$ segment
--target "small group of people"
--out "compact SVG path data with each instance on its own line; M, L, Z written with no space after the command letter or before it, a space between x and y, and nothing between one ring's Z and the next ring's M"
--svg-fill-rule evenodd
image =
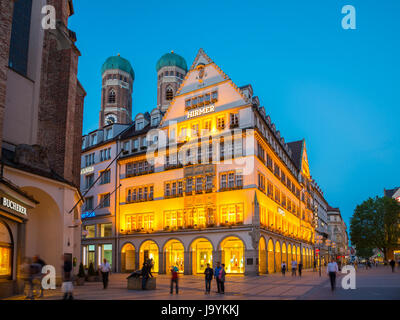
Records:
M297 264L297 262L298 261L294 260L291 262L291 266L292 276L296 276L296 272L298 272L300 278L302 275L303 265L301 261ZM285 260L282 264L282 268L281 269L283 276L285 276L286 269L287 269Z

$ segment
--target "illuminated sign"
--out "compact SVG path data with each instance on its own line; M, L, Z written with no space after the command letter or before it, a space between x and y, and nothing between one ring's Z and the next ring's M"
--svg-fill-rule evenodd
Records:
M27 215L27 209L24 207L15 202L4 197L3 197L1 202L3 206L15 211L24 215Z
M187 119L188 119L199 116L201 115L210 113L215 111L215 106L213 105L209 105L211 106L207 106L190 111L188 111L187 115Z
M283 216L285 216L285 214L284 210L279 207L278 208L278 213Z
M88 167L81 169L81 175L82 175L93 172L94 171L94 167L92 166L90 167Z
M81 219L90 218L94 217L96 216L95 212L85 212L81 214Z

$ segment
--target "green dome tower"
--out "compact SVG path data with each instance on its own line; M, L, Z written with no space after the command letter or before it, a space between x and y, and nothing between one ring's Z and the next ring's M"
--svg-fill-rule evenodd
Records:
M158 108L163 112L167 110L176 93L184 78L187 72L187 65L185 59L181 56L172 51L163 55L158 61L156 65L156 69L158 78L157 103Z
M113 123L128 124L132 122L132 91L135 74L133 69L129 61L118 54L117 56L112 56L106 59L101 69L102 79L102 97L99 124L100 128Z

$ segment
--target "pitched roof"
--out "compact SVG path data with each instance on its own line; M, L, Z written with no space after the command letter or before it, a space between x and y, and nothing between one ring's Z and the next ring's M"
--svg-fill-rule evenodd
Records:
M288 147L292 150L292 154L291 156L292 160L298 169L300 170L301 166L302 155L303 145L304 140L298 140L300 141L289 142L287 143Z
M397 187L393 189L387 189L389 190L384 189L384 196L392 198L396 192L400 189L400 187Z

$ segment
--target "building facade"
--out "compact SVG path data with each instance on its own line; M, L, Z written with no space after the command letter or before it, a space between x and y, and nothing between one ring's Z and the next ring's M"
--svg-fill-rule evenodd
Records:
M286 142L254 95L251 85L239 87L200 49L188 73L180 57L166 60L162 57L157 64L158 78L163 68L172 68L182 74L177 77L183 79L173 91L172 98L166 108L160 101L160 90L166 95L165 86L159 86L158 107L149 113L137 115L132 126L114 141L122 152L117 158L117 182L108 187L109 192L115 189L116 205L116 238L114 270L126 272L138 269L148 259L153 259L155 272L167 273L172 265L177 265L181 273L189 274L202 274L207 263L214 265L219 261L225 264L227 272L233 274L260 274L280 271L282 261L290 265L292 260L301 261L306 268L313 266L315 233L313 221L313 190L305 141ZM102 192L93 190L98 199Z
M330 234L329 238L331 241L331 245L329 249L332 256L340 261L344 262L348 258L349 254L349 249L348 242L349 240L347 230L347 226L343 219L339 208L333 208L328 205L328 229Z
M314 180L312 181L313 187L313 196L314 210L314 214L316 218L315 225L315 229L316 243L315 241L317 255L316 256L317 262L323 265L327 264L329 261L329 255L328 248L326 244L329 238L328 221L329 221L327 212L329 206L327 202L324 197L323 193L321 189Z
M75 44L76 34L68 28L68 19L74 12L72 1L38 0L0 1L1 34L0 39L1 54L0 69L0 130L1 158L0 191L1 195L0 218L0 296L8 296L21 291L19 279L21 264L24 258L39 255L46 263L55 267L57 279L61 278L61 256L65 255L70 259L78 262L80 258L80 227L79 210L73 206L80 200L79 184L83 107L85 92L77 79L77 69L80 53ZM46 5L54 5L56 16L56 29L43 29L41 23L43 17L42 8Z

